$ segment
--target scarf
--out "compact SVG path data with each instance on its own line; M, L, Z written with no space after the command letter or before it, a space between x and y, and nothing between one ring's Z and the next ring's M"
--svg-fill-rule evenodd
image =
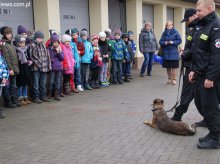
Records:
M20 64L24 64L28 63L27 57L28 59L27 54L27 46L23 47L25 48L17 47L16 47L18 58L18 60L22 63Z

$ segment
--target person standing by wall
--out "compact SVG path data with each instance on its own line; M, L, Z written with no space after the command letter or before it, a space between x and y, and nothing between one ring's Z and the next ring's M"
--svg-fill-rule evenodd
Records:
M159 42L160 46L161 46L163 51L162 55L163 59L163 68L166 68L167 70L168 79L167 84L171 84L176 85L177 69L178 67L179 69L179 56L178 47L181 43L182 41L180 36L177 30L174 28L173 23L172 21L167 21L165 25L165 29L163 33Z
M220 83L220 49L220 22L218 17L215 12L215 4L213 0L198 0L196 6L197 12L197 16L201 19L199 23L202 25L196 38L194 39L196 40L195 44L196 46L192 62L192 70L189 75L189 82L195 82L196 87L195 96L195 102L198 106L198 108L202 114L209 130L209 133L205 137L199 138L199 143L198 141L197 147L201 149L220 149L220 117L218 87Z
M51 61L50 56L43 41L44 37L44 35L41 31L37 31L34 35L34 42L30 44L29 50L29 54L30 58L33 62L33 64L31 66L31 71L33 82L33 92L32 99L33 97L33 102L39 104L43 102L49 102L49 101L46 96L46 92L47 90L46 88L47 74L50 70L51 72Z
M17 98L18 100L17 94L17 90L16 77L19 73L19 67L18 60L15 47L13 46L12 41L13 39L12 28L5 26L1 28L0 31L3 37L2 40L3 44L2 45L2 51L3 57L4 57L8 67L9 71L9 85L3 88L3 92L4 102L6 107L11 108L19 107L22 106L18 103Z
M140 74L141 77L144 77L144 74L147 67L147 75L150 76L151 76L152 69L153 57L154 54L157 49L158 51L158 47L159 47L157 42L156 37L153 31L152 26L150 22L147 22L139 35L139 48L140 52L144 55L144 62L143 62Z

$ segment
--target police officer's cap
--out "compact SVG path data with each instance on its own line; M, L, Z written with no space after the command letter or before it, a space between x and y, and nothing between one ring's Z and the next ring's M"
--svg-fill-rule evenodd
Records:
M185 11L184 18L181 22L182 23L186 21L188 21L189 17L194 16L192 15L196 14L197 10L193 8L189 8L191 9L188 9Z

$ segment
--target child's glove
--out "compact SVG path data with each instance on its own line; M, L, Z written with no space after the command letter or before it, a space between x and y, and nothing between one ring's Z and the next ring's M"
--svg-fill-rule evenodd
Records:
M33 63L33 61L29 60L28 61L28 66L31 66Z
M5 86L7 82L8 81L4 78L3 77L1 84L3 84Z
M14 76L14 71L12 70L10 70L9 73L10 76Z

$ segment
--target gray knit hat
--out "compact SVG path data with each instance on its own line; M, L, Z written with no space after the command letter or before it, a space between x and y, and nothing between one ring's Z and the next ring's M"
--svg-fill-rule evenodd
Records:
M20 35L16 35L15 38L16 45L17 44L20 42L26 42L26 38L24 36Z
M80 32L80 37L84 36L84 35L88 36L88 32L84 30Z
M43 39L44 38L44 34L40 31L36 31L34 35L34 40L37 40L35 39L39 38Z

